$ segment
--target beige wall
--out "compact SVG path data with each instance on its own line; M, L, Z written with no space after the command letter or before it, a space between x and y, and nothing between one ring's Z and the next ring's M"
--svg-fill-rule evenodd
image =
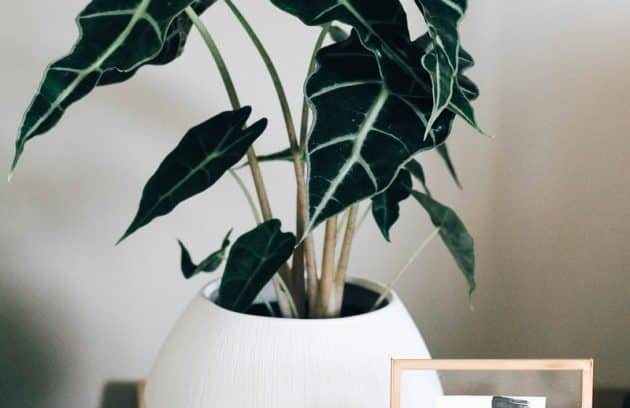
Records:
M483 92L477 107L483 128L496 137L492 142L457 124L450 146L466 190L457 191L435 154L424 154L430 184L441 199L458 210L477 238L479 289L474 298L475 312L470 312L464 283L447 253L437 241L401 282L400 289L436 357L597 357L597 381L604 386L630 387L630 249L626 240L630 227L628 159L630 151L630 79L630 47L627 43L630 4L613 0L577 2L565 0L528 2L484 0L472 2L464 27L465 46L475 55L479 66L471 73ZM145 69L129 83L97 90L82 103L71 108L57 128L29 146L13 183L0 185L0 346L13 345L22 371L0 372L0 378L24 383L33 399L42 391L41 407L95 407L104 380L143 377L166 333L191 296L205 282L203 278L187 282L179 277L175 236L184 239L197 257L217 244L230 226L242 232L251 225L250 215L235 186L229 179L142 231L117 248L112 245L134 213L143 183L187 128L228 106L216 72L196 34L183 57L167 67ZM0 163L9 164L16 127L47 62L65 53L76 35L72 19L85 2L81 0L23 1L4 9L1 26ZM223 6L219 4L205 19L225 51L244 102L271 119L269 131L256 148L265 153L285 145L280 117L273 91L253 50ZM263 2L240 0L276 59L297 116L303 76L315 33ZM403 207L403 221L393 230L394 245L383 243L372 224L362 230L353 261L353 272L386 281L402 264L414 245L431 230L425 215L410 202ZM293 210L289 171L284 165L269 165L264 170L268 180L287 180L270 185L274 211L289 220Z

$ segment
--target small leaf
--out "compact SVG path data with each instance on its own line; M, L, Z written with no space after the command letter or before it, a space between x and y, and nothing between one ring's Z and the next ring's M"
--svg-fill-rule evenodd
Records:
M123 72L122 78L105 78L103 83L109 83L128 78L131 72L160 54L167 39L167 33L173 21L194 0L175 0L169 1L147 0L119 0L115 1L93 0L79 15L77 21L79 26L80 36L70 54L51 64L47 69L38 91L24 117L16 143L16 151L12 166L13 171L24 149L26 142L36 136L46 132L56 125L70 105L90 93L99 83L104 73L111 71Z
M219 294L217 303L223 307L238 312L246 312L264 286L268 283L278 270L289 258L293 252L296 242L295 236L291 233L282 233L280 220L273 219L259 225L254 229L239 237L231 248L219 290Z
M185 278L188 279L202 272L212 272L216 271L223 261L225 257L225 253L230 244L229 238L231 234L232 230L230 230L225 237L222 244L222 247L218 250L212 253L202 261L199 265L195 265L191 257L189 252L180 240L177 240L181 249L181 269Z
M144 187L138 211L131 224L119 242L157 217L167 214L183 201L209 188L229 169L244 156L248 149L264 130L267 124L266 119L259 120L250 127L244 128L246 122L251 113L251 108L246 107L235 111L224 112L189 130L175 149L169 153Z
M433 225L440 228L440 235L443 241L454 258L459 268L465 276L469 286L469 293L472 294L476 287L475 276L475 266L474 243L473 239L468 232L464 224L453 210L437 202L427 195L412 189L411 193L429 214Z
M387 241L391 241L389 231L399 217L400 208L399 204L408 198L412 187L411 176L409 171L402 169L394 181L384 192L372 197L372 214L382 234Z
M441 144L443 145L438 146L436 150L445 163L449 171L457 186L462 190L462 184L461 184L456 171L448 150L446 144Z
M432 196L428 188L423 168L419 161L415 159L413 159L406 164L405 167L422 185L426 193L430 196Z

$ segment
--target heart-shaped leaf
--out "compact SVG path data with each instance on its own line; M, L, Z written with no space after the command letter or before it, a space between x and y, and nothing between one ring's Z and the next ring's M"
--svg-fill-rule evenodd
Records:
M461 220L453 210L439 203L427 195L412 189L411 193L429 214L433 225L440 228L439 233L443 241L454 258L459 268L465 276L469 286L469 293L472 294L476 287L475 276L475 266L474 241Z
M392 184L382 193L372 197L372 205L371 207L373 216L382 234L387 241L390 241L390 229L399 218L400 208L400 203L409 197L412 186L411 176L409 171L402 169Z
M16 143L16 152L12 166L14 170L28 140L49 130L59 121L68 106L87 95L101 80L103 74L112 71L101 84L116 82L127 78L116 77L115 71L123 72L122 77L130 77L125 73L133 71L141 65L155 58L160 54L167 39L169 30L173 22L193 0L171 0L167 1L155 0L93 0L80 14L77 20L81 34L70 54L51 64L47 69L39 89L24 117Z
M230 230L225 237L223 241L220 249L212 253L197 265L193 261L191 255L182 242L178 240L181 251L181 260L180 262L181 270L185 278L188 279L202 272L214 272L221 264L225 258L226 251L230 244L230 237L232 230Z
M426 91L436 90L436 95L432 95L437 103L429 122L436 122L445 104L453 112L458 114L474 127L478 129L471 106L467 99L462 99L458 86L453 86L452 78L458 71L455 63L446 73L446 65L453 55L454 46L459 46L459 39L455 29L455 35L452 39L453 29L461 17L457 13L463 0L454 0L451 12L444 7L450 7L446 0L432 1L430 5L427 0L421 2L427 4L426 11L433 13L427 18L431 23L436 37L448 43L440 45L444 52L433 51L435 48L432 42L425 43L428 48L431 44L431 52L423 52L419 58L413 50L414 46L410 41L406 15L402 6L398 0L367 1L363 0L271 0L276 6L297 17L308 25L320 25L334 21L338 21L350 25L356 29L364 45L374 52L381 61L382 70L389 71L391 66L413 79L414 85ZM426 64L432 74L433 78L418 74L418 68L421 64L423 55L427 58ZM428 33L426 38L431 39Z
M99 80L96 86L101 86L123 82L135 75L139 68L146 65L165 65L173 61L181 55L187 42L188 36L192 27L192 22L185 13L180 13L173 21L167 31L164 42L160 53L153 58L143 63L136 68L130 71L120 71L116 69L105 71ZM190 6L194 9L195 13L199 15L206 11L210 6L217 2L217 0L194 0Z
M405 169L409 171L422 185L426 193L431 197L431 194L426 182L425 174L422 166L420 162L416 159L412 159L405 165Z
M316 112L316 119L308 140L307 157L309 164L309 175L308 179L310 216L309 231L327 218L340 212L352 204L384 191L392 182L405 162L420 151L432 148L442 143L450 131L453 115L447 111L436 123L426 140L422 139L432 106L431 94L414 87L414 79L399 70L389 70L392 76L381 77L382 63L373 53L363 47L357 35L354 31L348 40L323 48L318 55L318 68L308 80L306 86L306 95L312 107ZM416 74L429 76L422 68L418 66Z
M233 245L229 254L224 274L221 281L217 303L223 307L238 312L246 312L264 286L268 283L278 270L289 258L293 252L296 242L295 236L291 233L282 233L280 220L273 219L259 225L254 229L239 237Z
M144 187L138 211L133 221L119 242L157 217L168 213L184 200L204 191L211 186L228 170L245 155L248 149L266 128L267 120L262 119L245 129L245 124L251 113L251 107L245 107L236 111L224 112L189 130L174 150L168 154Z

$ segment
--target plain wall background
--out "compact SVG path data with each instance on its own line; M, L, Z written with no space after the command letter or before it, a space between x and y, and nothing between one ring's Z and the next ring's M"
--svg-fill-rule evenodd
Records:
M437 240L407 274L398 287L435 357L596 357L598 385L609 387L630 387L630 250L627 239L630 226L628 159L630 122L630 46L627 42L630 3L610 0L577 2L565 0L527 2L478 0L471 3L463 27L463 44L478 61L471 74L483 93L476 107L482 126L497 139L489 141L458 122L449 145L465 189L459 192L434 152L422 154L430 185L441 201L455 207L476 238L479 288L473 299L476 311L470 312L464 281L447 252ZM230 226L242 233L252 226L251 215L235 184L229 178L142 230L116 248L113 244L134 215L143 184L188 128L229 107L218 73L195 31L184 55L170 66L144 69L128 83L98 89L71 109L54 130L29 144L12 184L0 183L0 371L0 392L25 400L10 407L96 407L105 380L143 378L171 325L207 277L186 281L179 275L176 236L187 242L196 260L217 246ZM67 53L77 34L73 19L85 4L82 0L23 1L4 8L1 26L0 165L8 167L20 118L35 90L47 63ZM250 43L223 4L216 4L204 17L231 67L243 102L270 119L270 128L256 147L263 154L286 146L280 111L265 70ZM241 6L274 56L291 100L294 116L298 117L303 79L317 29L308 28L265 1L239 0ZM390 245L384 242L371 222L366 223L355 246L351 273L381 280L389 279L431 228L424 213L410 201L405 203ZM274 164L263 167L275 212L292 228L294 213L292 175L289 165ZM420 17L407 0L415 35L421 31Z

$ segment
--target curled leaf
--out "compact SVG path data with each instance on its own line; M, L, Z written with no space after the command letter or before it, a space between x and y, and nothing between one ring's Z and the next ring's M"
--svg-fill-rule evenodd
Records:
M185 278L188 279L202 272L213 272L217 270L225 258L226 251L230 244L230 237L232 230L230 230L225 237L223 241L220 249L212 253L197 265L193 261L189 252L181 241L177 240L181 250L181 259L180 263L182 272Z

